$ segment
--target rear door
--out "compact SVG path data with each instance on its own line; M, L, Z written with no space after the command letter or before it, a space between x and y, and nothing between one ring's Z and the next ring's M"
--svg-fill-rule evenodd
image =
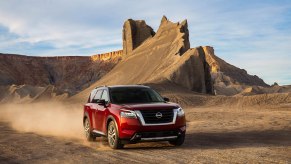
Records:
M101 105L98 105L98 108L96 116L96 128L97 130L102 132L105 133L106 129L105 125L106 119L105 121L107 114L106 116L107 109L108 108ZM104 88L102 95L100 99L101 99L105 100L106 104L109 102L109 95L107 90L105 89Z

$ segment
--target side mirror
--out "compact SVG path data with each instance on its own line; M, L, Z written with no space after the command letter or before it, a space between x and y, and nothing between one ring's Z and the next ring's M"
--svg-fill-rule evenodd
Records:
M91 103L97 103L98 101L98 99L92 99Z
M106 101L103 99L101 99L97 101L97 104L101 106L106 106Z
M171 100L169 98L165 97L163 98L165 102L169 102Z

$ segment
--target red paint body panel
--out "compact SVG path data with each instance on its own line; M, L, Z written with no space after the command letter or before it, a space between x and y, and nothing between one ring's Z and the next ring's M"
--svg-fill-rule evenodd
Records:
M118 132L119 139L129 140L133 138L137 134L142 133L160 132L175 131L181 134L185 134L186 130L186 122L185 115L179 116L174 113L173 117L174 119L176 115L176 119L174 123L167 123L170 125L163 125L161 123L157 123L154 125L143 125L140 117L134 118L127 118L121 117L121 111L136 111L136 113L144 111L144 112L148 112L153 113L154 110L157 110L157 112L166 110L167 109L175 111L180 107L178 104L167 102L136 104L114 104L109 100L106 105L99 105L96 103L90 103L91 100L89 96L88 102L84 106L84 119L87 118L90 120L90 127L91 132L98 133L103 135L107 135L107 128L109 121L115 121ZM102 87L102 90L110 90L106 87ZM165 114L165 119L169 116L169 112ZM157 115L155 115L154 119L159 119ZM92 96L94 96L94 92L92 90ZM152 116L146 117L152 119ZM145 111L150 110L152 111ZM139 116L138 114L135 115Z
M185 126L186 124L185 117L181 117L181 118L178 117L175 124L169 125L148 126L142 126L142 125L138 119L125 119L123 117L120 121L120 126L119 124L120 133L119 131L120 138L126 138L126 139L130 138L137 132L142 132L161 131L167 131L180 129L180 128Z
M118 127L119 131L119 137L123 139L129 139L137 132L159 131L163 131L176 130L186 126L186 122L185 117L177 117L175 124L169 125L142 126L141 122L138 118L134 119L135 118L120 118L120 109L135 110L146 110L174 108L178 108L179 106L173 103L168 103L138 104L124 105L108 104L106 108L96 104L90 103L86 103L84 112L89 114L91 123L96 123L90 125L94 128L91 130L97 130L103 132L105 135L107 132L107 120L110 116L114 118ZM98 109L97 111L96 106Z

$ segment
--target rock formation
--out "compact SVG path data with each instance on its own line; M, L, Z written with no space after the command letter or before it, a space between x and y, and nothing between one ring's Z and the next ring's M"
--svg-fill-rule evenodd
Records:
M0 86L8 86L15 85L19 86L24 85L29 85L39 87L45 87L49 85L55 86L54 92L57 94L68 93L69 95L73 95L89 86L94 82L99 79L113 68L119 61L119 56L109 61L103 61L106 59L101 55L98 61L96 57L83 56L85 57L77 56L55 57L35 57L19 55L7 54L0 54ZM113 54L118 54L116 53L110 53Z
M57 88L52 85L43 86L43 87L38 86L26 85L12 85L8 86L0 86L0 103L8 103L6 102L13 103L26 103L39 101L52 100L63 100L69 97L68 93L57 93L59 92Z
M130 19L125 22L123 28L123 50L116 51L84 57L71 56L67 57L34 57L6 54L0 54L0 99L19 101L24 98L30 101L42 100L49 97L56 97L59 99L73 95L72 99L84 102L93 88L100 85L133 84L142 84L151 85L162 90L176 90L192 93L194 92L212 94L235 95L247 95L263 93L285 92L290 90L291 87L287 86L284 88L277 86L269 87L263 80L256 76L249 75L246 71L229 64L215 55L212 47L206 46L202 47L190 48L189 35L187 20L181 22L174 23L170 21L164 16L159 27L156 34L151 27L141 20L134 20Z
M171 81L172 81L185 87L191 89L189 90L195 91L201 93L207 93L212 94L213 92L212 79L211 80L210 69L208 63L206 62L205 55L201 46L196 48L193 48L188 50L181 58L179 62L175 65L176 67L172 72L170 76Z
M151 27L146 24L144 20L135 20L129 19L124 23L123 28L123 54L126 55L132 54L131 53L132 51L143 43L143 42L149 38L150 38L155 35L155 33Z
M224 83L231 83L235 84L235 83L239 84L250 85L254 85L266 87L270 86L268 85L261 79L258 76L254 75L249 75L246 70L238 68L226 62L215 55L213 47L208 46L204 46L203 49L206 55L206 59L209 64L211 68L211 72L212 74L217 73L223 73L224 76L227 76L231 78L231 81Z
M158 37L165 37L166 34L167 36L167 29L174 28L172 27L176 26L180 27L178 29L180 32L179 40L173 40L174 44L178 44L176 45L180 47L180 48L178 52L179 55L181 55L185 52L190 48L189 36L188 25L187 20L182 21L181 23L177 22L179 23L174 24L168 20L165 16L163 16L161 22L160 26L157 33Z
M123 54L123 50L117 50L119 51L114 51L106 53L99 54L93 55L91 56L91 60L96 61L110 61L118 59L116 60L118 60L122 58Z
M153 37L149 38L130 53L127 53L120 63L113 68L109 73L90 87L76 96L74 97L81 97L84 99L93 88L100 85L132 84L162 84L164 83L183 86L183 87L196 92L203 93L212 93L212 85L208 63L206 61L203 49L202 48L190 49L188 29L186 20L181 23L174 23L170 21L165 17L163 17L157 33ZM124 37L124 43L130 43L136 38L134 37L130 37L128 42L128 37ZM134 47L134 44L123 44L127 47ZM127 26L125 26L123 31L127 31Z
M257 76L255 75L249 75L246 70L238 68L226 62L215 55L213 47L208 46L204 46L203 49L204 52L206 57L206 60L210 67L211 73L212 78L214 83L214 89L216 90L217 94L230 95L234 95L244 91L244 89L249 88L251 87L249 86L253 86L270 87L264 81ZM259 93L261 92L256 92Z

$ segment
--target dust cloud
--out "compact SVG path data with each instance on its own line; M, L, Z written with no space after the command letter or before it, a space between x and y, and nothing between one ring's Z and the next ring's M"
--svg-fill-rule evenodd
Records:
M8 122L12 128L21 132L32 132L37 134L69 138L76 139L84 139L83 132L82 121L83 111L81 105L65 105L60 103L52 102L45 103L19 104L9 104L0 106L0 122Z

